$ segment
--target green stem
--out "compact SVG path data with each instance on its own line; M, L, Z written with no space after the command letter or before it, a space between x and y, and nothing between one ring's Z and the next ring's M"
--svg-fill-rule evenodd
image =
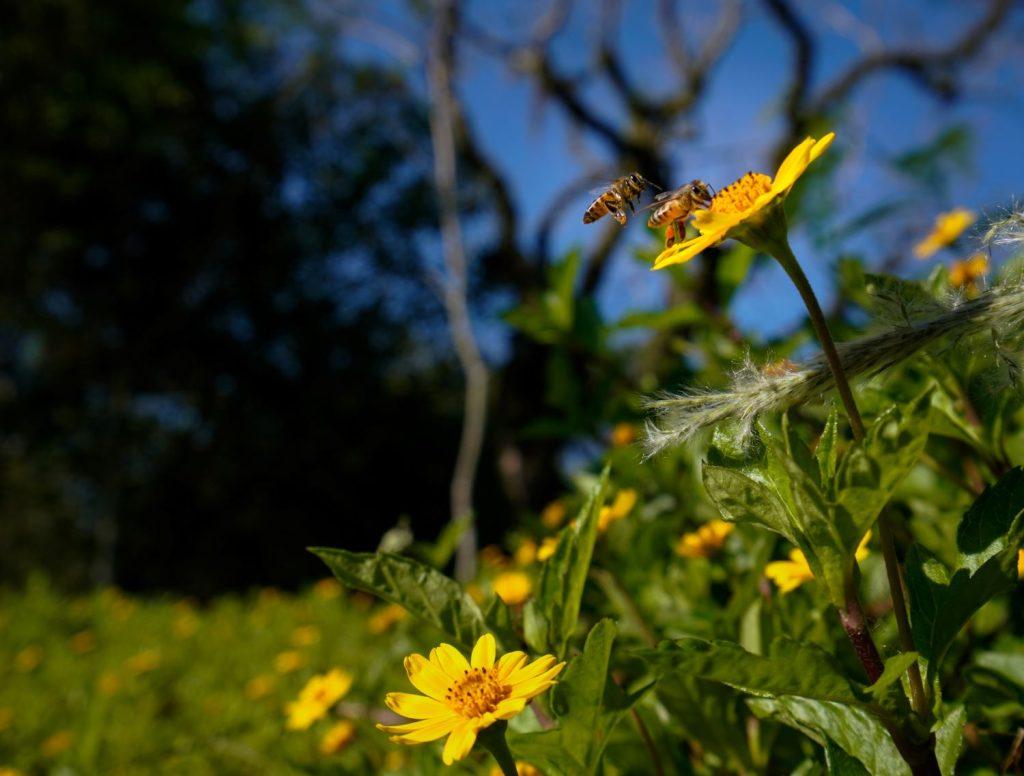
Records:
M513 757L509 749L505 736L507 728L507 721L499 721L478 733L478 740L489 752L494 757L504 776L518 776L518 771Z

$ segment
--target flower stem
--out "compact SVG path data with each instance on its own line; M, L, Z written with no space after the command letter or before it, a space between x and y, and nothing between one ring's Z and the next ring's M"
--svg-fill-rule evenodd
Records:
M807 309L813 326L834 376L837 389L849 420L855 441L862 441L865 435L864 425L825 317L812 287L787 242L774 243L772 253L785 270L797 289ZM901 646L904 651L915 651L902 582L902 575L887 515L883 512L878 521L880 540ZM918 666L915 661L908 670L911 690L911 702L916 713L925 718L929 717L929 705ZM855 641L860 656L863 646ZM871 647L877 657L877 649L871 641Z
M504 776L518 776L518 771L513 757L509 749L505 736L507 728L507 722L499 721L489 727L481 730L478 736L478 741L486 748L496 761Z

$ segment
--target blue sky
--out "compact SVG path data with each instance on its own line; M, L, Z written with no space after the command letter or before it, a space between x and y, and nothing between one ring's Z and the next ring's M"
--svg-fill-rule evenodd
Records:
M961 204L983 212L1002 206L1024 191L1024 92L1022 16L1019 8L974 70L962 101L944 105L900 75L883 75L867 81L835 129L845 161L840 173L841 205L851 216L884 198L910 193L916 198L900 228L854 238L852 245L873 259L908 246L942 208ZM524 214L523 236L528 238L559 190L585 170L588 160L607 160L607 151L597 140L580 140L556 105L539 103L529 81L490 56L471 49L464 53L458 87L480 142L505 173ZM716 71L696 123L696 139L673 141L676 178L668 186L699 176L720 187L750 169L766 170L766 154L779 137L780 125L774 103L789 74L790 51L785 37L757 2L748 2L742 31ZM957 35L981 13L986 3L927 0L849 2L797 0L793 3L819 38L814 87L818 87L860 54L860 45L941 45ZM913 190L884 168L884 159L922 144L956 121L969 125L973 138L970 166L950 198ZM768 335L792 325L802 314L797 298L779 269L767 264L750 279L731 311L742 328ZM654 2L625 2L617 37L633 78L656 89L672 88L672 72L655 27ZM602 307L611 318L630 308L660 306L660 278L631 258L632 246L649 244L650 236L635 220L621 245L601 292ZM507 39L520 39L545 2L477 1L469 4L471 18ZM570 69L585 65L597 29L596 1L578 4L555 49L560 63ZM553 237L557 250L596 241L599 230L585 227L579 218L589 199L582 194L560 221ZM815 286L827 298L830 292L832 255L819 255L797 235L794 244ZM683 19L693 41L708 33L717 3L682 3ZM374 6L381 24L395 25L415 40L423 35L395 3ZM615 102L596 87L585 92L588 102L614 117ZM908 263L907 273L925 273L930 265Z

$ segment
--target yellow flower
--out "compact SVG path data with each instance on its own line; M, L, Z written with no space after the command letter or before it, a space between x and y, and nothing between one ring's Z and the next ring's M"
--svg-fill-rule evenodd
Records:
M820 157L833 141L835 134L830 133L818 140L808 137L793 149L779 167L774 178L762 173L750 172L714 195L709 209L697 209L693 215L693 221L699 233L697 237L676 244L666 249L656 258L653 269L657 270L672 265L688 261L706 249L730 237L746 242L760 250L763 236L759 229L777 209L768 207L783 199L813 161Z
M139 653L125 661L125 667L131 674L138 675L152 671L159 667L161 663L161 653L155 649L149 649Z
M73 635L70 640L70 647L72 651L79 655L87 653L91 651L95 648L95 637L92 631L88 630L83 630Z
M520 543L515 552L514 559L517 565L522 566L528 566L536 560L537 552L537 543L531 539L527 538Z
M384 767L385 771L391 771L398 772L405 766L405 756L404 752L393 750L386 753L384 759Z
M528 763L520 761L515 761L517 776L543 776L540 770ZM502 771L500 767L496 765L490 769L489 776L502 776Z
M544 562L554 554L559 542L559 537L555 536L544 538L537 552L537 560L540 562Z
M333 578L325 578L318 581L313 588L314 595L324 600L332 600L341 596L342 588L339 582Z
M1024 548L1018 552L1018 561L1017 566L1019 579L1024 579ZM2 729L1 725L0 729Z
M812 572L804 554L801 550L795 549L790 552L788 561L775 561L768 564L765 569L765 575L774 582L779 589L781 594L786 594L814 578ZM869 554L867 546L872 533L868 531L861 541L855 553L856 561L863 561Z
M721 549L726 539L734 529L734 525L721 520L717 519L699 527L695 532L687 533L682 536L676 548L676 552L680 555L687 558L710 557Z
M0 732L2 732L9 727L13 719L13 711L9 708L0 708Z
M276 681L274 677L269 675L258 675L247 682L244 689L244 693L247 699L252 700L258 700L269 694L274 688Z
M949 272L949 285L954 288L963 288L970 296L978 293L978 281L988 273L989 266L987 257L982 253L976 253L967 259L954 262Z
M111 696L118 692L121 685L121 681L117 674L111 671L108 671L101 674L97 681L97 689L102 695Z
M401 605L391 603L380 609L367 620L367 627L371 634L380 635L388 630L395 624L403 620L407 616L407 612Z
M526 573L519 571L509 571L499 574L494 580L492 586L495 593L504 603L514 606L522 604L529 599L532 592L532 583L530 578Z
M306 730L315 722L324 716L349 690L353 682L353 677L343 670L336 668L327 673L312 677L300 693L297 700L286 705L285 709L288 716L286 727L291 730Z
M555 500L546 505L541 513L541 521L544 526L549 529L553 529L559 527L565 519L567 513L567 509L564 503L560 500Z
M43 649L37 645L30 645L17 653L14 660L15 667L20 671L26 673L32 671L39 666L43 658Z
M292 644L297 647L305 647L310 646L319 642L321 635L319 630L316 626L310 625L304 625L296 627L292 632L290 639Z
M936 217L933 229L925 238L915 245L913 252L918 259L925 259L931 256L941 249L951 244L969 227L975 222L976 217L973 212L965 208L955 208Z
M0 766L0 776L24 776L22 771L18 770L14 768Z
M633 424L626 422L620 422L613 427L610 436L610 440L613 447L618 448L625 447L633 443L636 439L636 429Z
M612 504L602 508L599 514L598 523L598 531L603 533L614 523L627 517L636 504L638 496L636 490L627 488L618 492Z
M54 758L66 751L72 746L74 738L72 732L67 730L62 730L53 734L44 740L40 745L40 751L43 756L47 758Z
M443 762L449 765L467 755L475 742L478 732L498 721L511 719L525 708L526 703L555 684L554 679L565 665L548 654L528 664L527 654L517 651L506 654L496 661L496 645L492 634L483 634L474 647L469 661L453 646L443 643L430 652L429 660L418 653L406 657L405 666L410 682L425 695L389 693L385 700L390 710L416 721L398 725L377 725L378 729L392 735L391 741L409 744L429 742L448 735L442 756Z
M493 545L487 545L480 550L480 557L481 563L485 568L499 569L508 566L508 559L499 546Z
M354 723L348 720L341 720L335 724L326 732L321 740L319 748L321 754L328 756L337 754L344 750L355 737L356 729Z
M183 640L191 637L197 630L199 623L198 619L191 611L182 611L175 619L172 625L172 629L176 637Z
M275 657L274 664L276 670L280 673L284 674L291 673L297 670L304 664L305 660L300 652L293 650L287 650L279 654Z

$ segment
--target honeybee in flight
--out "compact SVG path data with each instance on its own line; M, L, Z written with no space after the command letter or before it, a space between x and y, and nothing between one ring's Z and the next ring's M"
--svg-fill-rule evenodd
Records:
M710 185L698 179L694 179L680 188L658 194L653 202L643 209L654 209L648 221L648 227L655 228L669 224L666 233L666 247L670 246L685 233L684 222L695 209L708 208L711 202L712 192Z
M634 200L638 199L646 188L653 185L638 173L634 172L614 181L592 202L585 212L583 218L584 223L591 223L609 214L621 225L625 225L627 219L626 208L635 213Z

